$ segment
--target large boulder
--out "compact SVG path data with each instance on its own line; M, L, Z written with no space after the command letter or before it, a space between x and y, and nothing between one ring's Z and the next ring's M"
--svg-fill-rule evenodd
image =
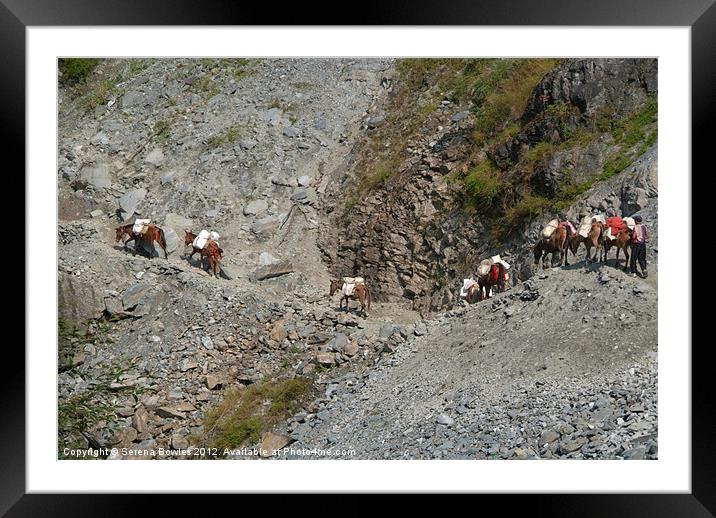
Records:
M76 276L63 272L59 272L58 283L58 306L59 316L72 326L76 328L85 325L88 320L99 318L103 313L105 306L104 297L91 283L87 282Z
M243 214L247 216L260 214L264 212L268 209L268 203L264 200L254 200L244 207Z
M112 180L110 175L109 168L106 164L99 164L95 165L87 165L83 166L79 173L79 179L84 183L91 185L97 189L108 188L112 185Z
M127 191L119 200L119 207L121 211L122 219L126 221L131 218L136 211L139 205L143 200L147 193L147 189L142 188Z

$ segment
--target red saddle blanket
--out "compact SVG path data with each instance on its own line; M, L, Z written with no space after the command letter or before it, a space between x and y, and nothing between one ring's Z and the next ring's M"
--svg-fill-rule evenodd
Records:
M614 216L614 217L607 218L606 223L606 227L611 228L611 235L616 236L620 230L627 228L627 225L621 217Z

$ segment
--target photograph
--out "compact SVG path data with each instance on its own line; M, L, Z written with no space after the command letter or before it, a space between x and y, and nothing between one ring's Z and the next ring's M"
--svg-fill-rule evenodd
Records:
M56 366L57 460L275 461L288 460L659 460L658 205L659 57L262 57L94 57L65 55L56 59L57 333Z

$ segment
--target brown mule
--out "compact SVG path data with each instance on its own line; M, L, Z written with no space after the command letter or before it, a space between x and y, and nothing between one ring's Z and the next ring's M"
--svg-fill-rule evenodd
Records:
M361 305L360 313L367 317L366 306L367 301L367 309L370 310L372 296L366 284L359 284L355 286L352 296L343 295L339 303L339 309L341 309L345 300L346 312L348 309L349 299L358 300ZM330 289L329 296L333 296L335 292L341 289L344 284L338 280L330 280Z
M479 283L471 285L468 289L466 293L466 301L471 304L477 302L481 300L480 298Z
M603 244L605 228L604 224L599 221L592 224L590 231L587 237L584 241L586 249L586 256L585 260L588 264L598 259L599 253L601 251ZM590 257L592 248L595 248L594 258Z
M185 229L185 245L192 245L193 250L188 257L190 263L196 253L200 253L200 262L206 257L208 261L211 273L212 272L218 278L221 267L220 261L223 257L223 251L216 241L208 240L204 248L198 248L193 246L193 242L197 236L189 229Z
M167 246L164 231L159 227L153 224L148 225L148 229L143 235L136 233L132 230L134 224L132 224L116 227L116 242L120 242L125 234L130 238L123 242L124 248L126 250L128 241L134 241L134 255L136 255L137 249L137 245L148 244L151 251L149 255L150 260L154 255L155 249L154 244L155 242L159 244L163 250L166 258L168 255L166 248Z
M568 266L567 255L567 241L568 231L564 222L562 222L549 238L541 237L533 249L534 257L534 264L538 265L541 257L542 259L542 265L545 269L550 268L554 260L554 254L559 253L559 267L566 262ZM551 253L551 259L548 266L547 257Z
M632 237L632 232L629 228L621 229L614 240L604 239L603 252L603 257L602 262L606 264L608 257L608 253L612 247L616 247L617 251L616 258L616 267L619 267L619 254L620 250L624 251L626 261L623 269L627 272L629 265L629 257L630 259L629 249Z
M498 262L491 265L491 266L488 272L485 276L478 276L477 280L478 286L478 301L489 299L491 291L498 293L505 291L505 277L506 271L504 265Z

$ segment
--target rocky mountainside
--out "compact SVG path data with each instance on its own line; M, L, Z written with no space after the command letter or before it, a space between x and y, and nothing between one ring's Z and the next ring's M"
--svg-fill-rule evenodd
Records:
M656 456L656 267L647 279L630 278L608 264L584 267L582 249L575 265L535 276L529 251L544 223L560 210L574 220L582 214L615 209L626 215L641 213L653 233L648 259L657 262L656 60L540 60L244 59L134 60L68 60L60 65L58 168L58 293L60 318L58 362L60 458L65 447L184 448L191 446L235 447L262 444L354 447L362 458L485 456L520 458L555 456L598 458ZM513 289L492 300L467 307L456 295L477 261L498 251L513 264ZM159 250L152 259L116 243L114 227L139 217L152 219L166 231L168 256ZM185 258L184 229L215 229L225 250L220 279ZM374 299L367 317L339 310L328 294L329 279L359 274L368 280ZM538 436L551 430L560 435L543 448ZM119 453L111 458L143 458L138 451ZM596 333L613 322L614 336ZM174 451L169 458L188 458L186 451ZM367 417L350 417L352 407Z

